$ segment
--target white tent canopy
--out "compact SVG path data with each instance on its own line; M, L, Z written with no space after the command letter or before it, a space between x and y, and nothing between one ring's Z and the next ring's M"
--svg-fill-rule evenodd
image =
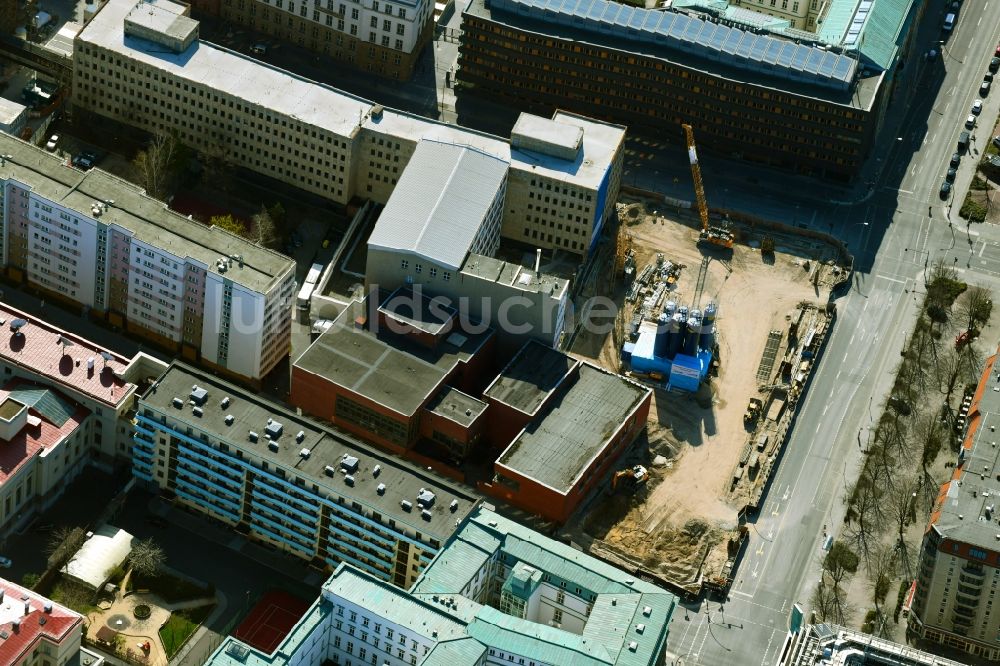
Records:
M65 574L74 580L96 590L105 582L111 569L122 564L131 552L134 537L120 528L105 524L93 532L63 570Z

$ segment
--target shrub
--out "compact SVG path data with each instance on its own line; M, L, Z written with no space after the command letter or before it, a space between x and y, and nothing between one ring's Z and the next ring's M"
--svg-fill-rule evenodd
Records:
M986 205L973 199L970 192L966 197L959 212L960 217L967 219L971 222L984 222L987 214L987 209Z
M136 605L133 610L133 614L136 619L143 620L148 619L151 615L151 609L148 605L144 604Z

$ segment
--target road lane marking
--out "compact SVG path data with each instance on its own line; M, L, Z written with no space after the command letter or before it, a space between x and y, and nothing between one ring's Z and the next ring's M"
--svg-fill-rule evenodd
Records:
M979 253L978 257L982 258L987 245L985 241L984 241Z

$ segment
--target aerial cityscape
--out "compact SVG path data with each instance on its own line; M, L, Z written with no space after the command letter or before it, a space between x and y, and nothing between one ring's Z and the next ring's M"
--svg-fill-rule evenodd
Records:
M971 0L8 0L0 11L0 666L981 666L1000 663L1000 375L1000 317L991 316L1000 273L1000 145L1000 2Z

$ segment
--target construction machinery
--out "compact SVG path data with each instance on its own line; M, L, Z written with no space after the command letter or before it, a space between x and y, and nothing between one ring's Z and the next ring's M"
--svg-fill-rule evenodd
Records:
M636 465L631 468L617 471L613 476L611 482L611 489L613 493L622 490L626 490L633 491L648 481L649 476L648 471L643 465Z
M750 398L744 417L744 422L749 425L751 425L756 422L760 415L763 407L762 401L756 398Z
M727 543L727 560L720 573L715 575L709 575L703 583L704 588L708 591L726 594L733 582L733 573L744 548L749 538L749 528L745 525L741 525L730 533Z
M683 124L694 186L698 211L702 227L699 238L699 243L706 243L715 245L732 250L734 239L733 233L726 227L710 225L708 209L696 149L692 125Z

